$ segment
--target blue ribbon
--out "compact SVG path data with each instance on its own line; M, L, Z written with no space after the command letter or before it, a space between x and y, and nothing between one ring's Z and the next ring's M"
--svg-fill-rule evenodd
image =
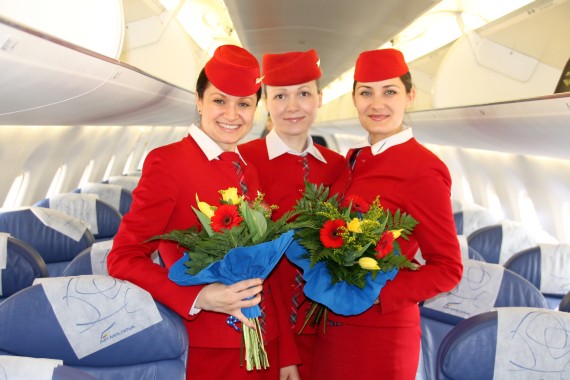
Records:
M233 316L229 316L226 321L228 325L229 326L234 328L237 332L241 332L240 328L235 324L240 321L239 320L237 317Z

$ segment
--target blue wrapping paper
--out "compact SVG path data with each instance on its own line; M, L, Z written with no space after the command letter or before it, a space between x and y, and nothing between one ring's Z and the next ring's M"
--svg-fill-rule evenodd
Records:
M307 297L327 307L332 311L337 314L348 316L362 313L372 306L386 282L393 279L398 274L398 269L394 268L393 270L386 272L380 271L374 280L369 273L366 277L366 284L364 288L360 288L342 281L332 284L332 280L325 263L321 261L311 267L310 260L306 251L297 241L293 241L289 246L286 252L287 258L302 269L303 273L303 278L306 282L304 288L304 292Z
M176 262L172 266L169 270L169 279L179 285L184 286L207 284L217 282L229 285L239 281L254 278L260 278L265 279L277 264L293 240L294 231L288 231L275 240L258 244L254 246L239 247L231 249L224 257L223 259L213 263L208 266L195 275L191 275L186 272L188 269L184 263L190 260L188 253L186 253ZM259 306L255 306L242 309L243 314L248 318L259 317L261 314Z

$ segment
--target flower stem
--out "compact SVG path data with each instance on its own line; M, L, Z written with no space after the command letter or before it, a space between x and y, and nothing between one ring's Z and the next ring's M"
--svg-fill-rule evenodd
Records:
M249 372L253 369L265 369L269 367L268 357L263 342L260 323L258 318L249 318L255 324L255 328L252 329L243 324L243 332L245 347L246 368Z

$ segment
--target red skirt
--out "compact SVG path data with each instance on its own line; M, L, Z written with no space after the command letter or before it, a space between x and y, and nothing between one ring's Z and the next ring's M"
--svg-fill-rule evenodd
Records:
M274 380L279 379L279 372L278 340L274 340L265 345L270 365L268 369L247 371L244 358L243 362L243 366L240 366L240 358L243 354L239 348L212 348L190 347L189 351L186 375L187 380L195 379L204 380L238 380L242 379L253 380Z
M339 326L327 326L325 334L319 329L314 354L311 380L381 379L386 380L415 380L420 350L421 331L420 326L402 327L378 327L341 325Z

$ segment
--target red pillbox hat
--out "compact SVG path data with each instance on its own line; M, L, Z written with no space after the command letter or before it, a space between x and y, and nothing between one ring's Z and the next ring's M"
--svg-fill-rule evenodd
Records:
M379 49L362 52L357 59L354 74L354 80L360 82L375 82L399 77L408 72L409 70L403 55L399 50L389 48L387 49Z
M233 45L222 45L216 49L212 57L205 65L205 72L208 79L215 87L228 94L234 96L249 96L256 93L261 87L260 69L258 61L253 55L243 48Z
M286 86L300 84L315 80L321 77L320 61L315 49L304 52L290 52L279 54L264 54L262 60L262 65L263 83L272 86Z

